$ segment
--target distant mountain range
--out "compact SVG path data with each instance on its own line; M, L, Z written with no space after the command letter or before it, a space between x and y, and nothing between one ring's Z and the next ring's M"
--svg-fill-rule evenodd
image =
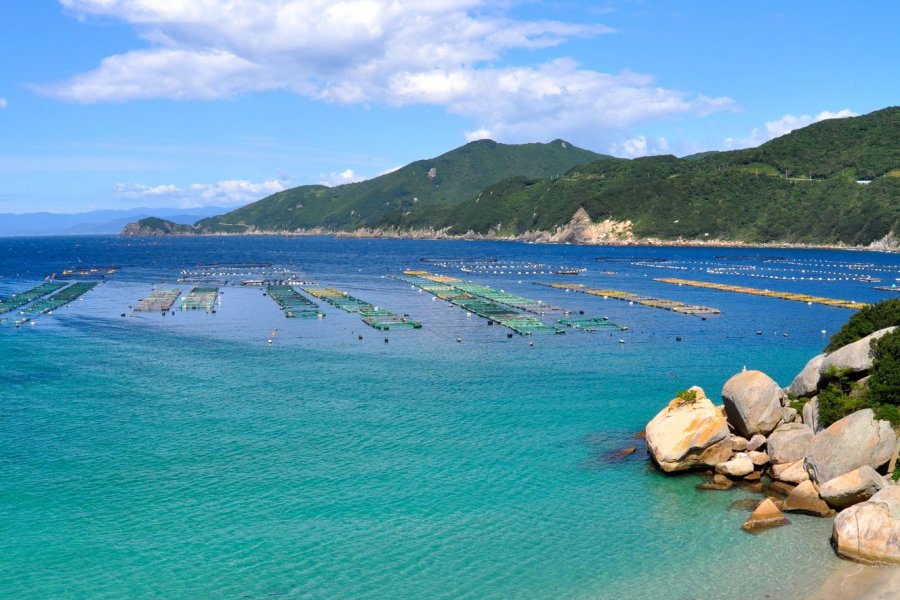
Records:
M43 212L15 214L11 213L0 213L0 236L61 235L112 234L119 233L127 223L153 215L157 215L175 223L191 224L201 219L221 213L227 209L220 207L204 207L191 209L165 209L139 208L124 210L101 210L70 214Z
M125 233L133 235L171 233L177 234L335 232L382 235L468 236L596 243L657 239L661 240L765 242L867 245L900 232L900 109L894 106L859 117L822 121L745 151L708 152L679 159L671 155L647 157L630 160L595 154L559 140L546 144L505 145L489 141L474 142L433 159L418 161L375 179L337 187L303 186L287 190L227 213L197 221L193 226L146 220L127 226Z

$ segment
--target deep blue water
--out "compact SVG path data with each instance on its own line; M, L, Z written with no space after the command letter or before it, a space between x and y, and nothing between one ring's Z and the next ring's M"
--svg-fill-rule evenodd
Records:
M802 277L868 273L890 285L900 274L896 255L830 251L553 246L512 243L249 237L146 240L73 238L0 238L0 298L22 291L75 264L116 264L121 270L75 303L17 329L10 313L0 329L0 596L61 597L548 598L699 598L801 595L837 562L828 545L830 522L792 515L793 524L755 537L739 531L747 513L728 507L750 492L698 492L696 476L664 477L650 469L642 451L623 461L611 459L676 392L697 383L715 400L725 380L744 366L761 369L785 385L852 311L654 282L653 277L682 277L865 301L888 297L863 281L767 280L747 274ZM259 289L227 286L215 315L194 311L121 317L158 283L173 287L181 269L200 263L268 261L301 270L307 277L424 322L422 330L375 332L354 316L324 304L324 320L287 319ZM471 280L626 325L630 330L522 338L388 277L407 268L422 268ZM723 312L707 320L532 284L563 280L712 306ZM586 267L580 276L467 274L423 262L424 257ZM734 265L758 269L710 273L706 269Z

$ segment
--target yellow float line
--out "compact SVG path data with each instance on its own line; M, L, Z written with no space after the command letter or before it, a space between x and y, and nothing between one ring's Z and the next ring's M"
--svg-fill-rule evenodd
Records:
M674 278L654 278L655 281L678 285L683 285L753 295L803 302L820 304L829 306L853 309L859 309L869 305L866 303L787 292L760 289L741 286L699 281Z

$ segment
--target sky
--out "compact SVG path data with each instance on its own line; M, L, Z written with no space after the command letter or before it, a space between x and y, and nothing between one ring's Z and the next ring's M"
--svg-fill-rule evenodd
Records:
M817 0L734 2L715 0L675 1L473 0L0 0L0 213L65 212L143 207L239 206L289 187L308 184L336 185L374 177L418 159L434 157L475 139L488 138L505 143L547 142L560 138L596 152L628 157L751 147L818 120L857 115L900 103L899 43L900 2L881 0L858 3Z

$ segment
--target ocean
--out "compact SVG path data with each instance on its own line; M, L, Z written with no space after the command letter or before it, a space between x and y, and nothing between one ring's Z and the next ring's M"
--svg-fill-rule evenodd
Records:
M743 368L763 370L785 386L850 315L852 310L657 282L654 277L677 277L869 302L891 297L858 278L867 274L890 286L900 274L896 255L828 250L568 246L494 242L258 237L128 239L108 237L0 238L0 299L25 290L68 268L114 264L119 270L73 303L16 327L17 311L0 324L0 596L14 598L155 597L442 598L730 598L799 597L813 590L838 562L829 546L830 520L789 514L791 525L752 536L739 530L748 514L735 501L759 497L747 491L696 491L699 475L663 476L651 468L637 433L680 390L699 384L716 403L724 381ZM259 287L226 285L214 312L134 313L130 310L156 286L189 290L190 283L176 283L181 270L208 263L268 262L302 272L305 277L424 323L422 329L375 331L353 315L321 302L323 319L287 319ZM628 327L523 337L390 277L412 268L457 277ZM704 319L623 301L536 285L563 281L699 304L722 310ZM556 275L559 268L586 269L578 275ZM549 312L541 318L551 324L562 316Z

